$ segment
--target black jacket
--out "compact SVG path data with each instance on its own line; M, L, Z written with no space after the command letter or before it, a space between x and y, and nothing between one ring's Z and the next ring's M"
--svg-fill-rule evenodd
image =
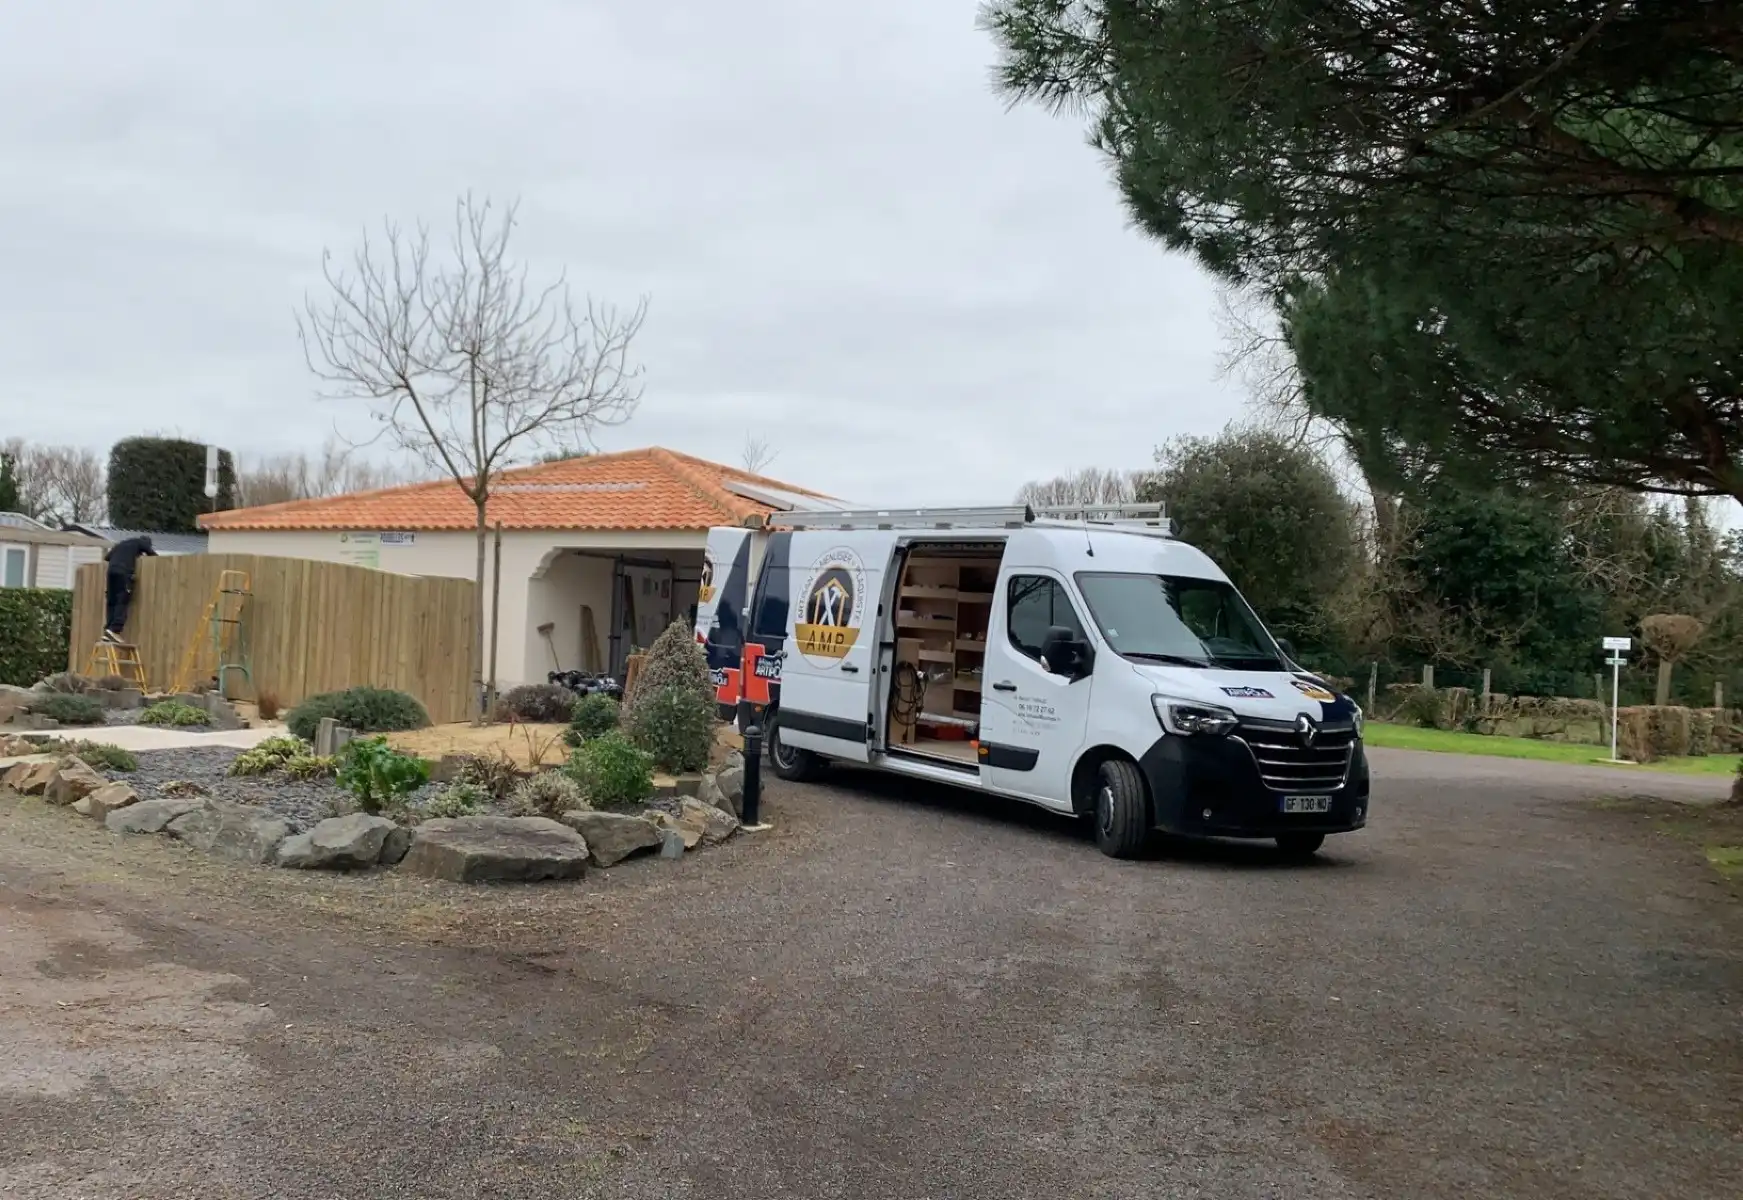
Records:
M140 556L157 556L149 536L139 536L124 540L112 546L105 556L108 566L108 572L131 578L135 571L137 561Z

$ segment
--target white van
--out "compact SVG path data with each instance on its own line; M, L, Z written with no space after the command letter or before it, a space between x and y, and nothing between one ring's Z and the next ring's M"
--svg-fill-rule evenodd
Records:
M775 774L802 780L832 760L978 789L1093 818L1098 846L1111 856L1135 855L1157 830L1186 835L1273 839L1292 856L1312 855L1328 834L1356 831L1366 824L1370 786L1359 706L1295 664L1217 567L1205 554L1172 538L1159 506L1128 505L1109 510L960 509L781 514L772 533L723 528L710 537L710 561L742 572L697 622L726 705L759 707ZM749 585L750 601L740 612L731 601Z

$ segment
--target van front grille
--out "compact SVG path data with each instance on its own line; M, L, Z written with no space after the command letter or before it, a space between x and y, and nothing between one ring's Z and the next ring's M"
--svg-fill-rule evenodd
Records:
M1356 740L1353 725L1319 726L1311 745L1304 745L1300 733L1291 722L1263 722L1244 719L1233 736L1245 743L1253 755L1262 781L1272 790L1292 794L1336 791L1346 782Z

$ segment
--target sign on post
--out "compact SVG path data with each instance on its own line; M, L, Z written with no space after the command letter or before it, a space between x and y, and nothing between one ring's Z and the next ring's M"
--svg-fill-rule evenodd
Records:
M1606 663L1612 667L1612 701L1610 712L1612 729L1610 762L1618 761L1618 729L1619 677L1620 666L1626 665L1625 654L1632 648L1631 638L1620 636L1604 636L1602 640L1602 649L1608 653Z

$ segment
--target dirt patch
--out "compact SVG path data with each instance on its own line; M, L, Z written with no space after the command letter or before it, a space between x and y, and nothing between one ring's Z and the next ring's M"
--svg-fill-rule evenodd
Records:
M560 765L567 757L569 748L563 740L566 724L501 724L476 727L466 723L435 725L424 729L386 735L390 744L403 752L437 760L446 755L508 756L525 770L537 765L550 766Z

